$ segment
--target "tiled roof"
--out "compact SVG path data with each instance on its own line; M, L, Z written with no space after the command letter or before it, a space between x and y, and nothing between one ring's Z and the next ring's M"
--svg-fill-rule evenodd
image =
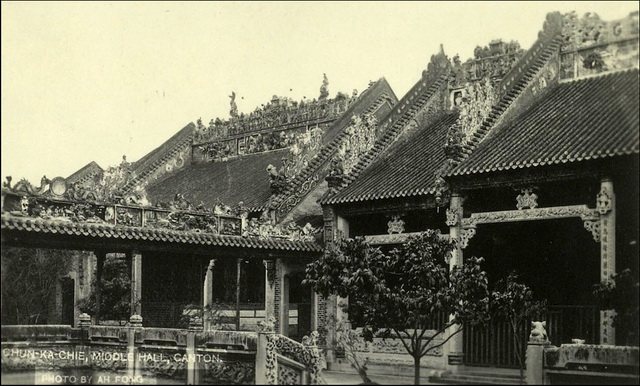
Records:
M125 191L129 191L137 184L153 173L157 168L163 166L164 162L173 156L178 152L187 146L191 145L192 139L195 132L195 125L192 123L189 124L176 133L161 145L150 152L139 160L132 164L132 168L135 178L128 182L126 186L124 187Z
M66 235L114 239L151 241L200 245L277 250L303 251L318 252L322 251L322 247L314 242L304 241L292 241L284 239L262 239L254 237L248 237L224 235L218 235L210 233L162 229L142 227L134 227L114 225L105 223L87 223L59 220L55 220L27 217L19 217L4 213L1 217L0 222L2 231L11 230Z
M369 168L365 169L355 181L326 201L329 204L419 195L432 193L434 189L435 173L446 160L443 146L448 129L457 120L457 113L444 115L430 125L419 127L392 145L377 158Z
M337 152L339 146L348 134L343 130L350 124L352 116L370 112L387 98L393 104L397 102L397 97L384 77L370 85L349 108L346 112L341 115L331 126L328 130L323 139L323 146L317 154L292 182L285 192L276 198L276 202L280 203L297 192L309 177L324 165L328 163L333 155Z
M176 193L180 193L189 201L195 204L203 202L210 207L216 204L217 199L228 205L232 206L242 201L244 205L252 210L261 210L271 195L270 184L270 179L266 169L270 163L278 167L282 164L282 158L289 154L288 148L274 151L246 155L223 162L206 162L186 165L172 175L156 183L149 185L146 189L148 199L152 202L168 202L172 200Z
M520 116L492 130L484 141L480 143L470 156L450 172L450 175L461 175L565 163L635 153L639 152L638 70L634 69L558 84Z
M87 178L96 174L103 171L103 170L94 160L83 167L66 178L67 183L71 184L77 182L81 182Z

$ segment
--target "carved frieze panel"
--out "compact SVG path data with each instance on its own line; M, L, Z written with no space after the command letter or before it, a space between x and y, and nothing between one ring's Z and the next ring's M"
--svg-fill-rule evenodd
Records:
M529 209L474 213L469 217L462 220L462 227L472 227L481 224L524 221L564 218L578 217L584 220L595 220L600 217L597 211L589 208L585 205L575 205L573 206L552 207Z

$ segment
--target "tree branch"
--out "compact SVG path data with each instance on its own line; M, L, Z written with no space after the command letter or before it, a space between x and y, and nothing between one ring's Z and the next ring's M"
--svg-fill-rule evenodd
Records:
M452 333L440 343L429 347L428 344L429 343L438 335L445 332L445 328L437 334L434 335L429 342L425 345L424 349L421 350L421 356L423 356L429 351L442 346L446 343L455 335L462 331L463 329L462 325L459 325L458 329Z

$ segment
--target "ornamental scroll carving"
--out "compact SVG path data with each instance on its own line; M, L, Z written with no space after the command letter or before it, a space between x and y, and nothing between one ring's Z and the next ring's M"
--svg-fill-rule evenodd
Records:
M526 208L535 209L538 205L537 201L538 197L534 192L533 194L533 188L523 188L520 193L516 198L517 204L516 206L519 211Z

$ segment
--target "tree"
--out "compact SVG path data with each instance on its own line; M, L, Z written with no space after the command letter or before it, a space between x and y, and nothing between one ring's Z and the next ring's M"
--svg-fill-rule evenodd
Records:
M621 340L626 345L633 346L637 346L639 341L639 292L640 284L630 269L626 269L613 276L612 281L596 284L594 290L594 294L597 304L601 310L615 310L616 312L613 318L612 327L616 328L616 333L622 337Z
M532 290L524 284L517 282L518 277L515 272L511 272L506 279L502 279L497 282L495 289L492 293L490 309L496 321L507 321L513 338L513 346L519 366L520 372L520 383L524 378L524 341L522 331L526 323L530 318L542 315L546 308L546 301L534 301Z
M1 268L2 272L2 324L41 324L46 323L52 301L50 294L54 294L59 280L71 270L74 252L61 250L48 250L29 248L2 248Z
M361 238L343 240L334 248L327 249L323 257L307 266L305 283L312 285L315 291L326 297L334 294L349 298L347 309L351 320L360 325L369 325L373 333L381 331L383 337L399 338L406 350L414 359L414 382L420 384L420 359L430 351L442 346L462 329L462 324L475 325L485 322L488 318L489 297L487 275L480 268L481 258L470 258L462 265L450 271L445 260L455 246L455 240L445 240L437 230L429 230L417 236L412 236L403 244L386 255L377 248L373 248ZM453 316L448 321L433 328L433 319L442 314ZM444 337L441 342L433 342L440 336ZM436 330L434 334L427 334L430 329Z

